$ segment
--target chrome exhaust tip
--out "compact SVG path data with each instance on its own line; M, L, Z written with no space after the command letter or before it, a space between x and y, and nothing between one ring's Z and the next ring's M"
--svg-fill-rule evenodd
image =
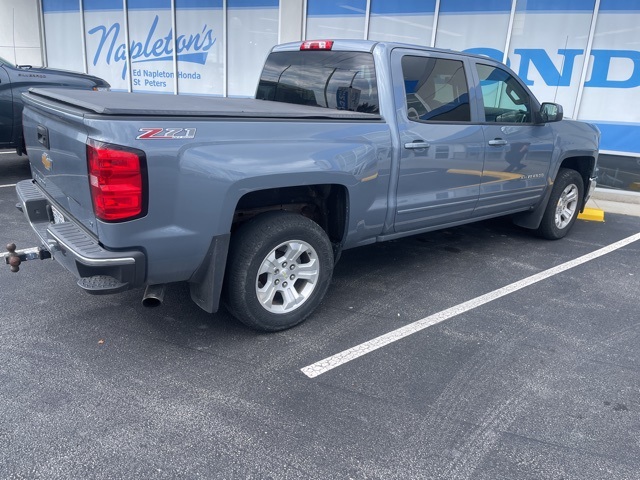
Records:
M145 290L142 301L142 305L148 308L152 308L160 306L163 302L166 286L166 284L158 284L156 285L148 285Z

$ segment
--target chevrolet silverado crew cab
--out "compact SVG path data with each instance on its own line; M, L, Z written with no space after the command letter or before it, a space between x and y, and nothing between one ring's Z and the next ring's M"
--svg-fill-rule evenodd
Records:
M284 330L305 320L322 300L330 284L334 265L342 250L503 215L551 240L567 235L595 185L599 131L592 125L564 119L561 105L540 102L508 67L485 57L408 45L368 41L302 41L276 46L267 58L254 99L174 96L34 88L24 95L24 130L33 179L18 183L19 206L43 244L37 252L15 251L3 255L16 271L21 260L50 255L77 277L79 286L90 293L111 293L145 285L147 303L161 302L163 286L170 282L188 282L193 301L208 313L217 311L221 299L231 313L247 326L264 331Z
M70 88L96 90L107 90L111 87L107 82L97 77L74 72L44 68L35 68L29 65L15 65L0 57L0 149L15 148L18 154L24 153L24 145L22 123L22 115L23 105L21 95L31 87L52 87L64 86Z

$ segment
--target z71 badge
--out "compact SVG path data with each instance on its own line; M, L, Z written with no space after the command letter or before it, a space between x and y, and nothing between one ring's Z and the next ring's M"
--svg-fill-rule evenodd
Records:
M191 139L195 137L196 132L196 128L140 128L138 132L143 132L135 138L145 140L150 139L154 140L159 139Z

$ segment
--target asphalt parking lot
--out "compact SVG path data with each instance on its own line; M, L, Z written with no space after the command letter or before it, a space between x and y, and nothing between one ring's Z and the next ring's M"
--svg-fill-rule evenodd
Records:
M346 251L336 269L329 295L315 315L299 327L278 334L259 334L245 328L223 312L210 316L191 302L185 285L170 285L162 307L148 310L141 306L142 289L99 298L82 293L71 276L53 261L27 262L16 275L0 267L0 478L221 478L540 479L639 479L640 467L640 217L607 213L604 223L579 220L568 238L554 242L539 239L501 219ZM30 175L26 159L2 151L0 158L0 245L14 240L20 249L35 246L35 237L17 209L13 183ZM391 332L400 332L385 345L370 341Z

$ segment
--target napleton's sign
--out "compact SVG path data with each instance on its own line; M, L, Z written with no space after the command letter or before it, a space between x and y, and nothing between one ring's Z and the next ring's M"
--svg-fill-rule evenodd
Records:
M159 17L156 15L144 39L131 39L129 49L132 64L146 62L173 60L173 30L161 33L157 32ZM124 80L127 70L126 60L127 56L126 44L120 38L122 30L121 24L117 22L110 25L99 25L90 29L87 34L98 36L98 44L92 60L94 66L103 63L108 65L117 64L122 64L122 76ZM200 33L180 34L176 38L176 47L177 59L182 62L189 62L204 65L209 51L216 42L213 30L204 24Z

